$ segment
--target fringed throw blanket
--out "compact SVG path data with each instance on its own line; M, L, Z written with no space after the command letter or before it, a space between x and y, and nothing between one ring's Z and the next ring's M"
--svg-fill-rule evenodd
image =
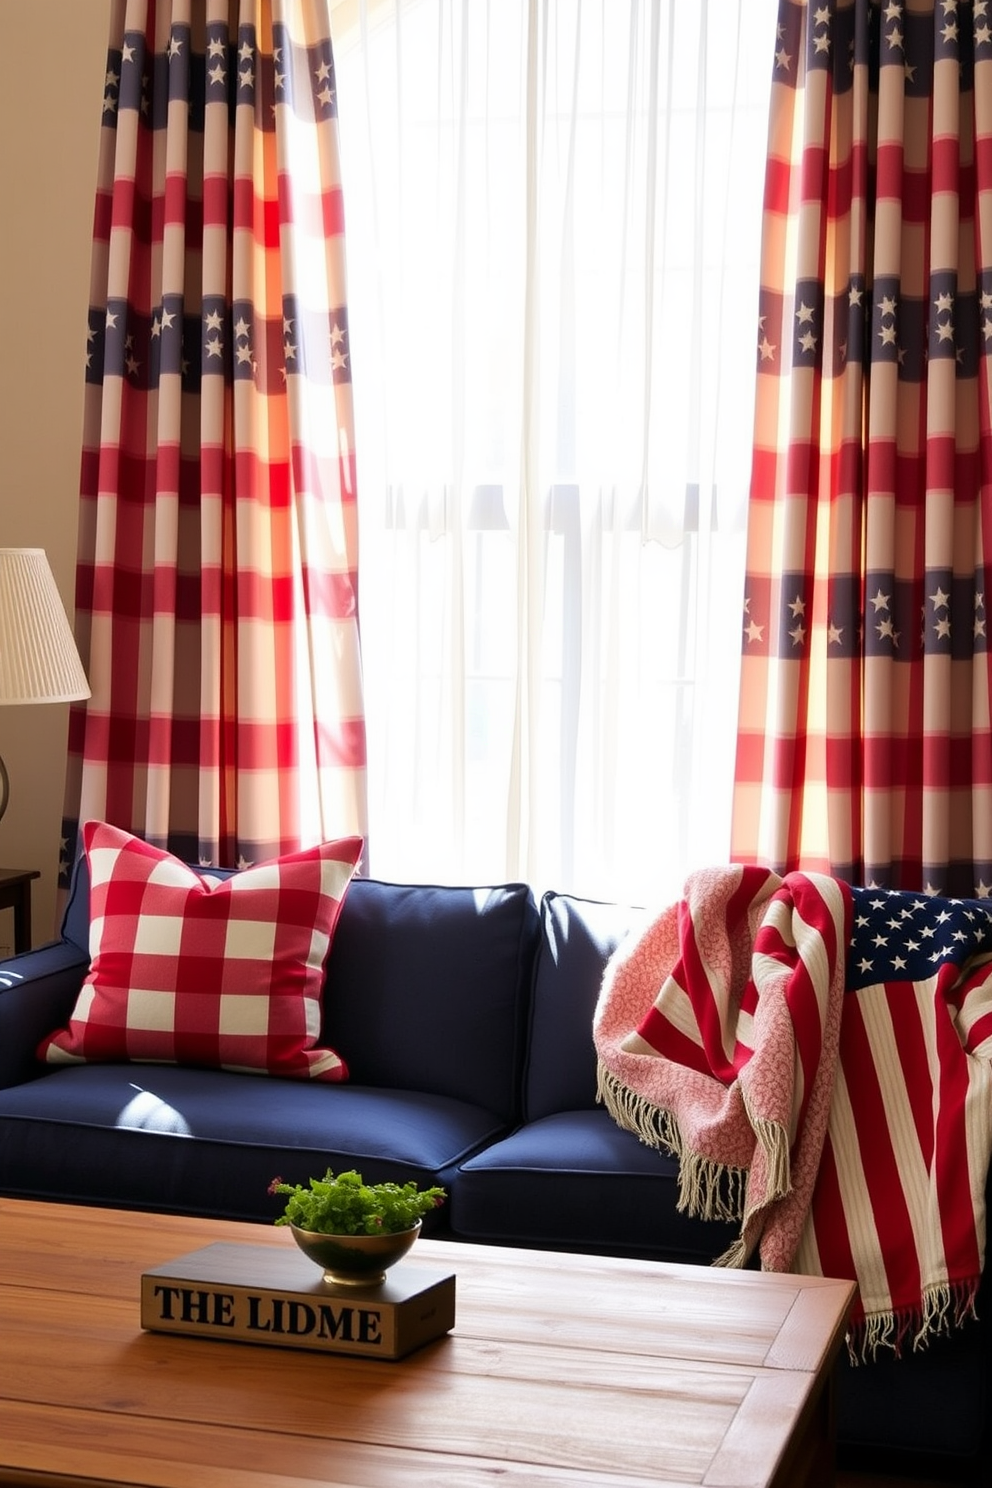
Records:
M720 1263L743 1266L757 1249L763 1268L854 1279L860 1290L849 1341L853 1358L922 1341L971 1312L984 1261L986 1185L992 1142L992 904L855 888L823 874L776 875L758 867L728 867L691 874L683 898L618 949L606 970L594 1022L601 1098L617 1123L680 1159L680 1208L698 1216L740 1219L740 1237Z

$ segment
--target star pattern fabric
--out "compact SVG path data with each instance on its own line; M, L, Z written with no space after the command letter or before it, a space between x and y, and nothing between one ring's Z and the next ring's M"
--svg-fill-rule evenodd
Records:
M992 901L944 899L902 891L883 891L858 886L852 890L852 934L848 953L846 987L851 992L881 981L922 982L949 967L955 979L963 962L970 957L992 957Z
M992 883L992 677L988 645L989 548L992 543L992 413L988 364L992 341L992 154L977 100L992 87L992 9L988 0L858 6L782 0L775 44L763 255L756 335L757 388L743 621L738 743L731 854L734 860L837 873L852 882L973 896Z
M63 831L63 884L75 858L79 821L104 818L189 861L228 867L268 859L332 837L365 832L365 733L357 607L357 503L349 321L344 282L344 217L338 153L336 80L326 8L271 0L161 0L157 5L113 0L105 78L88 321L76 603L77 635L94 696L72 711Z

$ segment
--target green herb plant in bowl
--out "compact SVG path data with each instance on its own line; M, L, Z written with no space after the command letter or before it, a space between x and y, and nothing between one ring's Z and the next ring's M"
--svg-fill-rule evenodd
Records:
M407 1254L420 1233L423 1216L444 1202L445 1190L439 1186L420 1190L414 1182L365 1184L360 1174L352 1169L336 1176L329 1168L322 1179L310 1178L308 1186L286 1184L278 1177L269 1185L269 1193L287 1195L284 1213L275 1220L276 1225L288 1225L299 1248L313 1261L324 1268L324 1281L330 1284L373 1286L384 1282L386 1269Z

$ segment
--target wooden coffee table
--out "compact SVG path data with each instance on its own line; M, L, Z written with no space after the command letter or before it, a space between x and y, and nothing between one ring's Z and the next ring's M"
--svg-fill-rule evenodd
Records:
M29 1485L142 1485L146 1488L281 1488L337 1484L376 1488L463 1488L491 1483L626 1488L639 1483L791 1488L834 1481L830 1378L855 1289L845 1282L420 1240L411 1259L456 1272L457 1314L453 1332L398 1361L371 1360L142 1331L139 1325L140 1273L214 1241L292 1247L291 1235L280 1229L0 1199L0 1483Z

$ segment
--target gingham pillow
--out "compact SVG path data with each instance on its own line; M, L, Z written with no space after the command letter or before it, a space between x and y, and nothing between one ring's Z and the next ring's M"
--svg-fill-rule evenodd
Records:
M193 870L173 856L111 825L88 821L82 832L90 879L90 966L68 1025L41 1041L37 1057L51 1064L136 1061L196 1065L294 1078L339 1081L348 1078L345 1062L333 1049L318 1047L324 967L340 908L364 844L358 836L331 842L253 866L224 879Z

